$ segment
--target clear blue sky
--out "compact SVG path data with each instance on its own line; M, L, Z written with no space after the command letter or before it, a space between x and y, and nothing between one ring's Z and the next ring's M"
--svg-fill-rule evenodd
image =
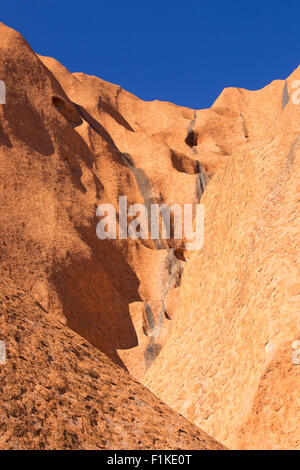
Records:
M0 0L0 20L21 32L37 53L54 57L65 65L72 72L80 71L98 76L108 81L118 84L145 100L160 99L195 108L210 107L224 87L235 86L251 89L261 88L274 79L287 77L300 63L300 0L269 1L261 0L242 1L236 0L192 0L188 1L166 0L109 0L105 1L99 0Z

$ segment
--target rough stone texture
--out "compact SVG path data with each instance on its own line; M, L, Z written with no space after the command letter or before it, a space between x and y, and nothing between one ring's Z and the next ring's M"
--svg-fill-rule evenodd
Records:
M6 86L6 104L0 105L0 170L1 174L0 237L1 266L0 295L0 340L6 344L7 362L0 366L0 449L193 449L224 448L171 409L134 380L124 369L128 367L141 376L156 354L145 357L149 342L154 352L156 345L148 330L145 305L163 302L161 296L169 282L169 259L174 257L172 249L167 245L161 250L132 241L127 242L101 241L96 237L96 207L101 202L117 203L119 194L127 195L131 202L143 202L143 191L150 191L152 184L142 171L137 171L131 156L120 151L99 119L103 112L103 121L111 119L126 143L127 135L134 133L130 125L117 110L119 103L110 104L120 92L119 88L92 77L74 77L54 60L39 58L20 34L0 23L0 75ZM151 271L158 277L157 286L143 283ZM157 145L166 159L171 162L170 149L164 144ZM197 175L189 176L188 189L192 177L194 184L189 197L194 200ZM54 64L55 74L46 67L43 62ZM136 138L142 150L144 136ZM65 93L63 86L67 87L74 104ZM155 312L149 329L155 329ZM139 345L136 330L142 338ZM119 365L114 364L102 351Z
M117 86L84 74L71 74L54 59L37 56L20 34L0 24L0 76L6 85L6 105L0 105L0 168L3 184L1 188L0 227L1 269L29 291L48 313L63 322L137 377L141 377L158 353L168 333L170 321L164 310L164 300L169 290L179 286L183 262L175 257L174 249L183 242L160 240L110 240L100 241L96 236L96 209L99 204L109 202L118 207L118 195L128 195L128 204L157 202L176 203L197 202L201 196L205 179L211 168L198 160L195 151L185 141L191 126L195 127L193 110L176 106L170 103L144 102Z
M9 278L2 276L0 282L0 339L5 342L7 351L7 360L5 365L0 365L0 449L188 449L222 449L223 447L163 403L143 386L137 382L122 368L113 363L110 359L67 327L49 316L29 295L15 286Z
M144 102L120 87L81 73L71 74L54 59L37 56L20 34L0 23L0 79L6 84L6 104L0 105L0 265L3 275L3 296L10 285L7 276L23 290L16 314L7 311L6 332L18 330L17 339L8 338L8 365L26 386L18 388L13 375L2 375L2 393L8 393L9 413L2 422L4 445L8 447L51 446L72 448L155 446L156 435L161 433L153 406L141 418L141 439L135 442L128 423L137 416L135 407L127 419L123 408L115 412L99 402L95 408L99 417L96 424L92 416L87 417L82 397L105 393L107 404L133 392L156 400L126 374L125 369L140 380L148 369L143 382L173 408L232 448L299 448L299 366L291 364L292 343L300 338L297 293L298 201L295 182L299 179L299 106L293 104L292 81L300 78L299 68L285 81L278 80L259 91L229 88L224 90L211 109L194 110L156 101ZM185 240L99 240L96 236L96 209L99 204L108 202L117 206L119 195L126 195L129 203L154 203L181 204L203 202L205 206L205 247L197 253L185 251ZM99 377L117 377L118 394L81 379L86 376L85 363L90 365ZM157 447L197 446L196 431L191 424L185 440L169 439L163 433ZM40 396L55 407L49 411L44 401L41 405L42 431L28 410ZM82 366L77 362L75 343L91 351ZM58 396L65 386L55 386L66 377L71 391L67 402ZM110 442L101 426L110 426L112 418L118 435ZM37 344L44 330L48 330L40 350L28 346ZM48 356L52 357L39 378L40 360L44 364ZM23 394L27 425L21 424ZM98 436L86 421L90 419L100 430ZM29 375L42 393L36 397ZM67 354L61 349L68 340ZM16 437L11 423L17 423ZM111 363L105 354L123 369Z
M1 24L0 28L1 78L6 84L6 105L0 105L1 174L4 182L1 192L2 201L0 215L1 267L31 293L47 312L63 321L119 364L127 368L135 377L140 378L159 352L169 331L170 317L165 310L164 303L169 291L178 287L185 260L177 257L177 250L182 248L182 241L150 240L116 240L100 241L95 235L97 222L96 209L99 204L109 202L118 207L118 195L127 195L129 204L144 203L149 207L151 203L183 204L199 202L208 181L220 162L227 159L233 148L245 142L244 129L239 115L225 114L224 109L196 111L157 101L145 102L117 86L81 73L71 74L54 59L36 55L21 35ZM134 305L141 303L139 311Z
M292 363L292 343L300 339L299 298L299 202L300 106L286 100L287 92L292 96L292 81L300 78L300 67L285 81L275 81L261 91L225 90L211 108L220 114L233 113L242 117L247 143L236 148L232 156L222 163L214 175L202 199L205 207L205 241L203 249L190 255L183 274L180 290L180 305L173 323L171 334L157 359L145 375L144 383L167 403L182 414L231 448L244 449L300 449L300 366ZM282 93L286 104L282 110Z
M197 111L157 101L145 102L117 86L81 73L71 74L54 59L37 56L20 34L0 24L1 79L6 83L6 105L0 105L1 174L4 182L1 192L0 224L1 268L31 293L47 312L63 321L119 364L127 368L135 377L140 378L159 352L169 331L170 319L163 305L169 291L178 287L185 261L177 250L182 249L182 241L150 240L117 240L101 241L95 237L97 222L96 209L99 204L108 202L118 206L119 195L128 195L128 203L152 203L183 204L199 202L207 183L219 164L229 158L233 150L245 142L245 126L237 104L230 108L226 100L214 109ZM242 91L235 91L230 103L241 100ZM133 321L131 311L139 312ZM135 306L138 301L142 304L138 311Z

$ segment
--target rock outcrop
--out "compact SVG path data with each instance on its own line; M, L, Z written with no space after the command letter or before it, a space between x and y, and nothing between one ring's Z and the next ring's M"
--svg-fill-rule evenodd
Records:
M185 141L194 118L194 112L187 108L181 108L169 103L144 102L117 86L83 74L71 74L55 60L36 55L21 35L1 24L0 28L1 50L0 76L6 85L6 103L0 110L1 173L2 177L0 220L1 268L24 288L29 291L45 310L77 332L119 364L124 366L136 377L140 378L159 352L168 332L170 321L164 307L164 298L179 285L184 262L176 257L174 251L177 245L166 240L99 240L96 236L97 217L96 210L99 203L110 203L117 207L120 195L128 197L128 204L143 203L148 207L152 203L192 203L198 201L201 196L205 179L211 169L197 159L193 150Z
M277 80L258 92L232 88L224 90L211 109L195 110L157 101L145 102L119 87L92 76L70 72L54 59L37 55L20 34L0 23L0 79L2 83L0 111L0 253L1 281L0 338L7 346L7 364L0 366L0 395L1 401L0 448L221 448L221 445L183 418L179 413L230 448L299 448L299 367L297 346L300 336L298 285L299 201L295 184L299 181L300 107L293 98L295 82L300 80L299 68L285 81ZM185 239L99 239L96 235L98 204L110 203L117 208L120 196L126 196L129 204L183 204L203 202L205 211L205 244L200 251L187 251ZM159 399L134 380L142 381Z
M54 60L38 57L19 33L0 23L0 76L5 86L5 99L0 106L0 167L1 175L0 238L1 262L0 301L0 334L1 348L0 383L0 448L8 449L222 449L222 446L168 407L131 377L125 369L131 370L136 376L142 375L159 350L149 330L155 329L158 316L152 305L159 311L174 255L167 243L160 250L134 241L100 240L96 237L96 207L101 202L118 203L118 195L127 195L130 201L139 202L151 196L151 191L161 197L152 180L127 151L126 147L118 149L117 134L126 141L137 132L118 110L120 88L93 77L71 74ZM144 167L149 165L151 141L146 132L136 139L137 152L142 158L143 141L149 139ZM169 146L157 143L157 158L161 154L165 167L172 161ZM191 174L185 187L189 197L193 200L198 175ZM140 100L124 92L133 108ZM148 278L157 275L157 285L151 284ZM6 363L2 358L6 347ZM164 170L158 169L162 179ZM151 311L148 319L144 312ZM186 175L181 171L181 181ZM117 128L115 136L111 130Z

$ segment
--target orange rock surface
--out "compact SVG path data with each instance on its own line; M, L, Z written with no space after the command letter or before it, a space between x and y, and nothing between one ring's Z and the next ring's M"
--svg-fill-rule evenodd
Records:
M224 91L212 107L215 112L224 116L231 114L233 120L242 114L246 137L245 144L234 147L232 155L222 162L212 179L202 199L205 209L205 241L203 249L190 255L184 271L180 291L180 305L173 323L172 332L160 354L145 376L144 383L169 405L231 448L242 449L300 449L300 366L295 349L300 338L299 295L299 200L300 106L293 102L294 82L300 78L300 67L285 82L277 80L259 92L230 89Z
M1 51L0 77L6 84L6 105L0 105L1 174L2 178L0 220L1 268L34 296L41 306L54 317L63 321L119 364L124 366L136 377L141 377L158 353L168 332L170 321L164 310L164 300L169 291L179 285L183 262L174 255L174 244L165 240L99 240L96 236L97 217L96 210L100 203L110 203L118 207L119 195L128 196L128 205L135 203L190 203L197 202L202 193L200 178L204 181L207 170L196 159L192 149L185 141L194 112L187 108L181 108L169 103L144 102L117 86L83 74L71 74L63 66L53 59L37 56L19 33L0 25Z
M106 356L69 329L46 314L43 309L34 302L31 296L15 286L9 278L2 276L0 283L0 324L1 338L7 346L7 360L5 365L0 365L0 449L7 449L147 449L220 449L224 447L165 405L142 385L137 382L122 368L116 365Z
M169 147L151 137L152 130L142 130L138 133L132 126L139 127L133 116L138 99L125 92L125 102L131 112L131 125L118 110L120 89L99 79L78 74L72 75L55 60L38 57L19 33L0 24L0 77L6 86L6 104L0 104L0 167L1 175L0 242L2 275L0 289L0 339L7 347L7 363L0 365L0 449L179 449L219 449L223 447L160 401L129 375L126 368L141 376L159 351L156 339L164 330L161 309L166 289L177 283L177 274L169 281L171 267L177 263L167 241L160 249L130 240L99 240L96 236L96 208L101 201L117 204L119 195L127 195L130 202L143 202L149 198L164 198L168 193L161 195L167 168L176 176ZM186 176L186 194L191 200L195 199L197 175L180 173L178 188ZM139 165L145 151L145 167L159 174L157 188ZM157 168L157 162L149 163L152 146L162 158L164 168ZM181 114L193 114L190 110L179 112L179 121L188 122ZM173 105L166 105L172 122ZM146 102L139 111L142 116L147 106ZM134 157L127 152L136 147ZM125 145L119 148L122 139Z
M195 110L157 101L145 102L119 87L92 76L70 72L54 59L37 55L20 34L0 23L0 79L6 84L6 104L0 104L0 216L1 318L0 339L7 344L8 362L0 368L1 425L0 448L218 448L222 446L179 415L177 411L231 448L299 448L299 365L292 363L295 341L300 340L298 273L299 200L296 185L299 180L300 108L293 100L294 82L300 79L299 67L286 81L277 80L258 92L232 88L224 90L211 109ZM127 196L129 204L183 204L203 202L205 211L205 243L203 249L194 252L185 250L185 240L146 239L100 240L96 235L98 205L109 202L118 208L119 196ZM140 380L172 408L174 412L134 380Z
M175 312L167 313L164 303L177 304L172 297L179 285L185 261L175 253L181 246L181 240L100 240L95 236L97 223L96 210L100 203L110 203L117 207L120 195L128 197L128 204L143 203L149 208L152 203L183 204L199 202L207 182L220 162L227 158L234 145L241 145L245 138L240 116L234 121L221 110L196 111L161 102L144 102L117 86L81 73L70 74L57 60L36 55L21 35L2 24L0 28L1 52L0 76L6 85L6 104L0 107L1 170L4 183L1 190L2 202L0 212L1 268L25 289L29 290L46 311L62 321L140 379L161 349L169 332L171 318Z

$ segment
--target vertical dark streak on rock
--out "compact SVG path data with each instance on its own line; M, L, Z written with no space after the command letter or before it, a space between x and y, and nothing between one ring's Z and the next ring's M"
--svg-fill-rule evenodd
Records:
M282 98L281 109L283 110L288 103L290 98L289 95L287 83L287 81L285 81L285 83L282 94Z
M165 312L165 298L172 287L179 287L183 270L182 262L176 257L173 248L167 250L168 244L164 239L153 240L156 250L167 249L165 261L165 268L166 276L164 280L164 289L162 297L160 300L161 304L160 311L156 322L155 317L148 302L144 301L146 329L149 333L149 342L144 354L146 370L151 365L161 350L161 346L158 342L161 333L164 320L167 316ZM126 153L120 153L122 159L125 164L133 174L148 211L149 227L151 220L151 205L162 203L158 201L153 197L153 189L151 181L143 169L136 167L131 156ZM207 183L206 176L202 168L200 161L196 160L197 169L196 180L196 199L199 203ZM194 119L189 123L188 130L188 136L192 133L197 117L197 112L194 110ZM197 149L192 147L194 154L197 154ZM166 225L166 222L163 218L162 223Z
M122 90L122 88L123 87L119 86L115 96L115 102L117 112L118 110L118 99L120 94Z
M198 202L200 201L206 187L207 183L206 175L205 174L202 169L201 163L197 160L197 165L198 173L196 179L196 193Z
M146 302L144 302L145 310L147 321L149 327L150 333L155 327L155 323L152 311L148 303Z
M243 114L240 111L240 116L241 118L243 131L245 138L248 138L249 136L248 130L246 124Z

